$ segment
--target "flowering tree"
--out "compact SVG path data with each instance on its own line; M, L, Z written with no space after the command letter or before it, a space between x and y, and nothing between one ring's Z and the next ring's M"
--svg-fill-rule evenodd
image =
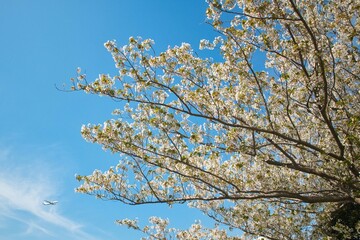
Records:
M157 203L177 204L185 202L214 219L219 225L242 230L244 238L264 237L270 239L318 239L328 235L344 238L356 237L360 232L359 214L352 223L346 223L334 213L347 204L359 209L360 199L360 85L359 18L360 2L352 0L316 1L282 0L208 0L207 20L220 35L212 41L204 40L200 41L200 49L207 49L221 55L221 61L199 57L186 42L156 55L153 40L130 37L128 46L118 47L115 41L106 41L105 46L111 54L119 71L117 76L102 74L92 83L79 70L77 79L73 79L73 89L106 96L125 103L124 108L114 110L115 118L98 125L83 126L82 133L85 139L122 156L118 165L104 172L96 170L90 176L77 176L82 183L76 190L105 199L117 200L130 205ZM124 219L117 222L146 233L150 239L176 238L181 239L229 239L228 232L218 228L206 229L198 223L183 231L167 228L168 220L153 217L150 226L140 227L135 220Z

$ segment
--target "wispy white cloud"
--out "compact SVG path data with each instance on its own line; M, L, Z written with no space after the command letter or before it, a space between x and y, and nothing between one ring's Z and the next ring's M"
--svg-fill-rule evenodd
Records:
M23 225L23 231L16 234L20 236L43 236L36 239L64 239L67 235L69 239L98 239L86 232L81 224L64 216L59 210L59 206L44 206L42 203L44 199L56 199L59 195L61 186L53 181L55 173L60 175L50 165L47 160L42 157L35 160L36 156L27 155L26 157L31 156L32 159L27 159L15 152L10 148L0 147L0 165L5 167L0 167L0 221L11 221Z

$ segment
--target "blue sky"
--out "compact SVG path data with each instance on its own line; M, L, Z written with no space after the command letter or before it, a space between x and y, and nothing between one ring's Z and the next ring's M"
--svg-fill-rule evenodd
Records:
M87 75L88 80L93 80L101 73L115 73L114 64L110 55L102 45L108 40L116 39L119 45L126 44L129 36L140 36L155 39L157 51L165 50L168 45L173 46L187 41L197 48L200 39L207 38L212 39L216 34L205 21L206 2L202 0L135 0L131 1L119 0L31 0L0 0L0 156L0 239L26 239L31 240L54 239L138 239L138 235L133 231L116 225L114 221L121 218L138 218L145 222L149 216L156 215L169 218L175 227L185 227L204 216L195 210L185 210L186 207L149 206L131 207L115 202L97 200L93 197L75 193L74 189L78 184L75 179L74 174L89 174L95 169L104 169L117 163L118 157L102 151L101 147L85 142L80 135L81 124L100 123L111 117L111 112L115 107L113 102L107 99L82 93L67 93L56 90L55 85L70 84L69 78L76 76L76 68L80 66ZM43 199L59 200L56 206L42 206Z

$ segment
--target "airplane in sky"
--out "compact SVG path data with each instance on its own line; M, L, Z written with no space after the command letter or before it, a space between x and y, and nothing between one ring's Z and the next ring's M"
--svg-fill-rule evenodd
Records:
M43 203L43 205L55 205L59 202L58 201L54 201L44 200Z

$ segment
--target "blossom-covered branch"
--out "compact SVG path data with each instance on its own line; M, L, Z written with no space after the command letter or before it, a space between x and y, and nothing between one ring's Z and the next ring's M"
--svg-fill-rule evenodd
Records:
M117 200L130 205L160 203L172 204L185 202L202 211L220 224L241 230L245 237L263 236L272 239L309 239L334 234L359 234L360 225L345 225L340 221L329 228L328 218L334 219L334 213L343 206L358 206L360 202L360 100L359 3L355 1L297 1L291 0L251 1L211 0L206 12L209 24L220 34L213 41L201 40L200 49L222 55L219 61L200 57L189 44L183 43L156 54L153 40L130 37L128 45L119 48L115 41L106 41L105 46L112 56L119 74L115 76L100 74L98 79L90 83L79 70L77 79L73 79L73 89L106 96L123 103L114 112L115 117L102 124L82 126L83 138L122 156L122 160L117 165L104 172L96 170L90 176L77 176L83 184L76 190L105 199ZM132 227L133 222L124 220L119 222L148 234L149 228ZM173 238L183 239L181 234L189 234L181 231ZM214 231L214 235L223 237L224 232Z

